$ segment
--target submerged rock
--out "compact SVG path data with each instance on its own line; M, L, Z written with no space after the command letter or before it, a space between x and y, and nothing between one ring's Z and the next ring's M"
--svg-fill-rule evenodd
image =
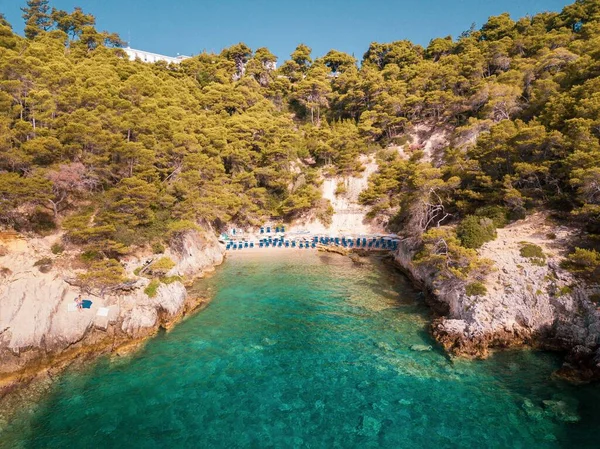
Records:
M410 348L412 351L423 352L431 351L433 349L431 345L415 344L413 345L411 345Z
M581 419L576 410L578 406L572 402L568 402L563 400L544 400L543 402L545 409L545 414L557 420L565 422L577 422Z
M357 429L357 433L362 436L373 437L378 435L381 429L382 425L381 421L380 421L373 417L366 415L361 416L361 421Z
M522 407L528 417L536 421L541 421L544 417L544 411L541 407L537 406L529 399L525 399Z

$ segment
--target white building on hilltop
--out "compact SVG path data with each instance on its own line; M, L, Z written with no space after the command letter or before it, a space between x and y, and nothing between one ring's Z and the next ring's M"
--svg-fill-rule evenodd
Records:
M180 55L173 57L157 54L141 50L133 49L129 47L123 48L122 49L128 56L131 61L138 59L140 59L142 62L153 63L160 61L177 64L186 59L191 58L188 56Z

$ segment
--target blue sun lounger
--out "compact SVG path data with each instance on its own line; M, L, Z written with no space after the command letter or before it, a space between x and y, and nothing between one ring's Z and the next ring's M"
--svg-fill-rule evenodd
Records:
M266 233L270 233L271 232L271 228L269 227L266 228Z
M297 242L293 241L292 240L291 245L294 249L296 247L296 243Z

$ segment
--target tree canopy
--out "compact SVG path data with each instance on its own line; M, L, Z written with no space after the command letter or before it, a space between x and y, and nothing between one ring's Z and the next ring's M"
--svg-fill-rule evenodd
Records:
M253 50L241 42L217 54L203 53L177 64L129 62L117 34L96 30L94 17L78 7L70 13L52 8L48 0L28 0L23 8L25 39L15 34L4 18L0 16L0 203L0 222L5 226L34 231L44 223L66 228L69 238L103 257L117 258L136 245L160 240L172 224L185 221L209 223L218 229L228 223L255 225L269 217L291 219L316 208L328 208L321 198L319 169L348 176L361 171L360 155L376 152L380 166L360 200L372 208L371 216L418 239L430 229L473 216L485 217L481 210L494 205L510 218L517 218L538 207L551 210L588 233L583 245L591 249L600 243L600 0L578 0L558 13L544 13L515 20L506 13L489 19L479 30L473 26L455 39L449 36L433 39L426 49L405 40L388 43L372 42L359 64L353 56L334 50L318 58L303 43L276 69L276 57L266 47ZM436 158L406 140L408 135L420 125L447 130L451 142Z

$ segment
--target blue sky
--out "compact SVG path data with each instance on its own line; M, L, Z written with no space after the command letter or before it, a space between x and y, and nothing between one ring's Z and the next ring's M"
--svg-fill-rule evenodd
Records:
M475 22L479 28L489 16L507 12L514 18L543 11L558 11L575 0L288 0L50 0L51 6L70 11L77 5L96 16L98 29L119 33L124 40L131 40L131 47L168 55L200 53L204 50L217 52L226 47L242 41L254 49L266 46L283 61L289 56L298 43L302 42L313 48L313 56L321 56L332 48L352 54L360 59L372 41L383 42L406 39L425 46L433 38L459 34ZM0 10L12 24L17 32L22 33L23 23L19 7L25 5L25 0L0 0Z

